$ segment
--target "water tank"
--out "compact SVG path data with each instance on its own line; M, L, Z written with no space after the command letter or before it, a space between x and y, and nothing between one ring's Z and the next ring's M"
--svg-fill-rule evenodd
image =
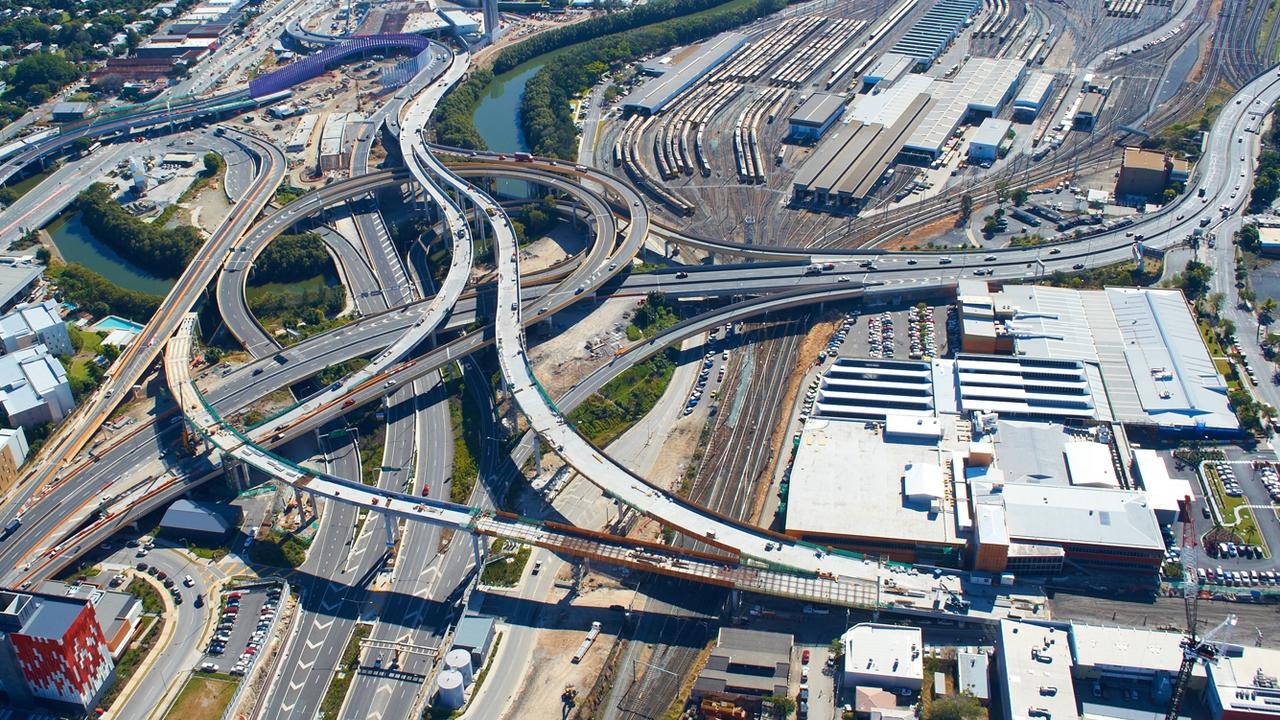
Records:
M461 674L466 685L470 685L473 680L473 670L471 660L471 653L467 650L463 648L455 648L446 653L444 665L445 670L449 670L456 671Z
M451 709L455 709L461 707L464 701L464 682L462 674L455 670L442 670L437 677L437 703L441 706Z

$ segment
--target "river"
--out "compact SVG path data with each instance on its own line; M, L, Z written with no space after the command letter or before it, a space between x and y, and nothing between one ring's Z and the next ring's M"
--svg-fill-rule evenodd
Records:
M67 262L80 264L102 275L117 286L158 296L166 296L175 281L153 276L122 257L111 248L93 236L84 225L78 212L69 212L62 215L45 227L59 251Z

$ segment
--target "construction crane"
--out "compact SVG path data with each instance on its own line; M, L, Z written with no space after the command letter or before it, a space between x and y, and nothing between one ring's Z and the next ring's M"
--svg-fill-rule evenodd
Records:
M1216 663L1224 648L1230 641L1231 632L1238 618L1232 613L1202 637L1198 637L1198 610L1199 590L1195 563L1197 540L1195 532L1190 496L1185 496L1182 505L1182 527L1183 593L1187 627L1187 634L1181 644L1183 656L1173 689L1171 701L1165 720L1177 720L1183 697L1195 667L1199 662L1206 665Z

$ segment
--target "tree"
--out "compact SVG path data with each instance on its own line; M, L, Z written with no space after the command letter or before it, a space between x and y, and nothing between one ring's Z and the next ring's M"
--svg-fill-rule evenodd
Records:
M1190 260L1176 283L1191 300L1198 300L1203 297L1209 288L1213 273L1212 267L1195 260Z
M1220 314L1225 298L1223 293L1217 292L1209 295L1206 300L1210 313L1211 314L1216 317Z
M27 56L13 70L13 85L18 95L25 97L32 93L43 95L41 101L63 86L79 77L80 73L77 67L60 55L41 52Z
M1236 235L1236 240L1239 247L1245 251L1257 253L1260 249L1260 234L1257 225L1245 224Z
M978 698L967 692L956 695L950 695L936 698L930 703L929 708L925 716L925 720L977 720L986 714Z
M217 175L223 168L224 162L221 156L213 152L207 152L203 158L204 174L211 177Z
M1269 325L1273 322L1275 312L1277 308L1277 303L1275 299L1269 297L1261 304L1261 311L1260 322L1265 325Z
M1221 335L1229 341L1235 336L1236 330L1236 326L1234 322L1228 319L1221 319L1218 325L1218 329Z
M796 709L796 703L789 697L781 695L772 695L764 699L772 706L774 717L784 720L790 716Z
M101 93L112 96L117 95L122 91L124 84L124 78L119 74L112 73L101 76L92 85Z
M972 213L973 207L973 197L971 193L966 192L960 196L960 212L962 220L968 220Z
M1017 206L1023 205L1029 197L1028 191L1024 188L1017 188L1009 195L1013 203Z
M72 150L77 155L85 155L93 145L95 141L92 137L77 137L72 143Z

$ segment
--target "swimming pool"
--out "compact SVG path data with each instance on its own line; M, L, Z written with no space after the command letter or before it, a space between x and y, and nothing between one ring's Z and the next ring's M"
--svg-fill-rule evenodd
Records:
M139 333L144 329L144 325L113 315L109 315L93 325L91 329L98 331L107 332L115 330L126 330Z

